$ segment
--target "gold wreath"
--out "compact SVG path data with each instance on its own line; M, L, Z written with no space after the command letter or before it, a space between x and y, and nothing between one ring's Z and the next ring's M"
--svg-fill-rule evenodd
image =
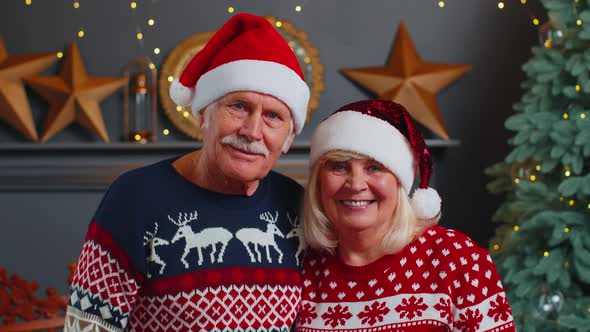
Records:
M202 140L202 134L196 119L192 116L190 107L177 106L171 99L169 95L169 88L174 78L178 77L186 65L196 54L200 52L215 32L201 32L193 35L179 43L168 55L162 66L159 81L159 92L161 104L166 114L173 124L183 133L197 140ZM310 100L307 111L306 122L310 119L310 115L319 107L319 98L324 89L323 80L324 67L319 60L318 50L307 39L307 34L296 29L290 22L281 20L274 17L266 17L269 21L285 39L293 50L303 71L306 82L310 88Z

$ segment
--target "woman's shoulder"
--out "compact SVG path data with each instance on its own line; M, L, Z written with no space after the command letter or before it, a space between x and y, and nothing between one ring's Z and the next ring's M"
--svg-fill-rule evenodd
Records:
M487 250L481 247L467 235L460 231L437 225L433 225L425 229L417 241L431 248L444 256L458 252L475 252L479 253L482 252L487 254Z

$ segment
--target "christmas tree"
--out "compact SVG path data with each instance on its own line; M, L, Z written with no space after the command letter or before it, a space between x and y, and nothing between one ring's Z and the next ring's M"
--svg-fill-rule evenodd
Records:
M590 0L547 0L542 2L550 20L539 28L541 46L532 47L532 57L523 67L527 77L523 85L525 92L520 101L514 105L514 113L505 121L505 127L516 134L508 141L512 149L504 161L490 167L485 172L495 178L487 187L491 192L504 194L506 198L494 215L494 221L500 223L490 249L504 283L519 331L590 331Z

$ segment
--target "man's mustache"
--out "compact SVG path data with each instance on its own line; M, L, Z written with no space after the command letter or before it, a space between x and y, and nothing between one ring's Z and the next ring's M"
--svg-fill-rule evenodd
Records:
M267 159L270 153L267 147L262 142L258 141L250 141L245 138L234 133L230 135L223 138L221 142L222 144L231 146L237 149L251 153L257 154L264 155Z

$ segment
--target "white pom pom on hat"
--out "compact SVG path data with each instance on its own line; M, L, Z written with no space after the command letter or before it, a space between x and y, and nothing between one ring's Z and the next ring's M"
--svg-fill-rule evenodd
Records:
M170 96L173 101L178 105L185 107L190 106L192 102L194 97L195 91L194 87L187 87L181 84L178 79L174 79L170 87Z
M376 100L366 100L345 105L321 122L315 130L311 140L310 163L311 167L325 153L335 150L344 150L356 152L367 156L381 163L396 175L405 191L409 194L413 183L416 171L420 173L420 182L418 187L412 195L411 202L417 217L429 223L436 223L440 219L441 199L436 190L428 186L429 180L433 170L432 165L432 157L415 123L408 112L403 106L392 101Z

